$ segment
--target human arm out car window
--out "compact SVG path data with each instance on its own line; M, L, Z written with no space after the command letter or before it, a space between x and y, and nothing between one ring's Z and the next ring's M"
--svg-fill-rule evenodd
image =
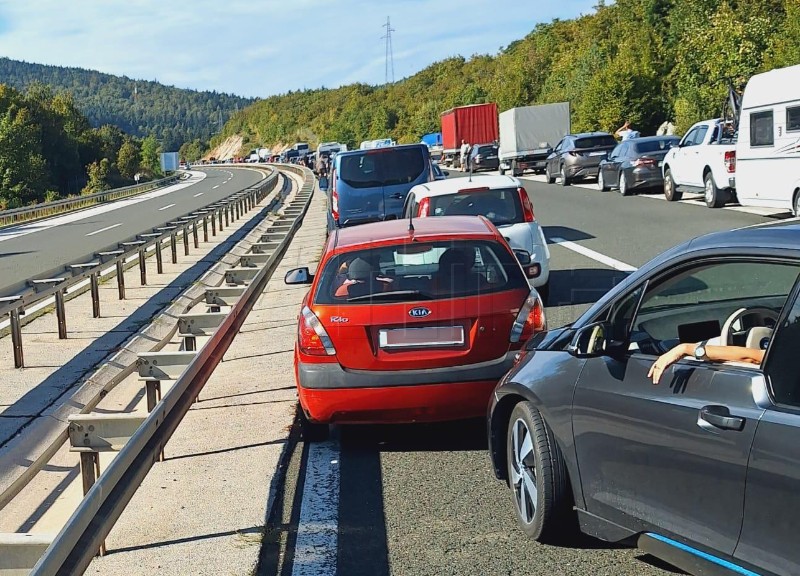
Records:
M736 346L705 345L705 360L713 362L742 362L760 365L764 359L765 350ZM693 357L698 344L684 343L676 346L659 357L651 367L648 373L648 378L651 378L654 384L658 384L661 377L665 370L671 365L685 357Z

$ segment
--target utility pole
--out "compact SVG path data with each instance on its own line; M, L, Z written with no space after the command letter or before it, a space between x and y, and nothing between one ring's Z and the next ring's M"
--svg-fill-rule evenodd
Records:
M394 83L395 79L394 75L393 52L391 34L396 30L391 27L390 21L390 17L387 16L387 22L381 26L386 28L386 34L380 38L385 39L385 83L389 84L389 72L391 67L391 82Z

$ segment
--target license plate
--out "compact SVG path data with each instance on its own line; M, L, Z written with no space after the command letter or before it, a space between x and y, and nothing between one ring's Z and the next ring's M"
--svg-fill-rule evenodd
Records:
M591 151L590 156L603 156L607 154L608 153L604 151L601 151L597 152L592 152Z
M381 348L389 349L396 348L429 347L460 346L464 344L464 331L462 326L440 326L434 327L391 329L383 329L379 331L379 344Z

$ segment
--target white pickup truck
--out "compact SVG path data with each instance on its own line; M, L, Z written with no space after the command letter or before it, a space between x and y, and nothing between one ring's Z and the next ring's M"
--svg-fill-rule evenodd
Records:
M721 118L699 122L693 125L677 145L668 152L663 161L664 194L668 201L680 200L684 191L702 193L708 207L717 208L736 198L735 185L736 151L735 137L727 133L726 126Z

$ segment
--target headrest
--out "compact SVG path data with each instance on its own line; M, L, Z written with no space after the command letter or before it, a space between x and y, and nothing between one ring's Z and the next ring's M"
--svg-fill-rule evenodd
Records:
M369 279L372 272L372 268L368 262L361 258L356 258L349 264L347 275L350 280L362 280Z

